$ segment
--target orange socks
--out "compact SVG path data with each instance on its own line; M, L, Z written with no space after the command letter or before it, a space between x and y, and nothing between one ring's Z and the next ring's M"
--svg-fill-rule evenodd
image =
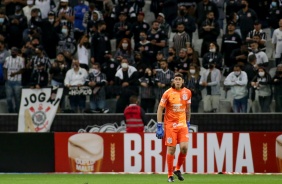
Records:
M180 169L184 162L186 157L186 154L184 154L180 152L178 156L178 159L177 164L175 170L180 170Z
M167 159L168 173L168 177L173 176L173 167L174 155L167 154Z

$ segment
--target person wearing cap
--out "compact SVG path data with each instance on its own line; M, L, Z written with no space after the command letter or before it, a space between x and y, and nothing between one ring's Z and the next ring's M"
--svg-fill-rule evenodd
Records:
M9 28L8 26L9 33L9 37L13 39L9 39L8 42L9 48L14 47L20 48L22 45L23 34L22 34L27 27L28 27L27 20L26 16L23 15L21 6L17 5L15 9L14 15L9 16Z
M33 72L31 76L29 85L31 88L40 89L48 86L48 82L49 78L48 72L43 68L45 68L45 64L40 62L36 64L36 70Z
M114 28L114 36L116 39L116 47L118 47L118 45L123 38L126 38L131 39L132 35L132 24L130 24L127 20L127 14L125 12L121 12L119 16L119 22L115 23Z
M48 17L42 20L41 24L39 26L41 29L42 35L41 39L43 47L44 46L46 54L47 54L50 59L52 59L56 58L56 49L58 44L59 38L59 36L57 32L58 26L59 25L57 21L56 20L56 15L54 11L49 11L48 13Z
M96 62L100 63L102 65L104 61L105 50L106 51L111 52L111 47L110 40L108 36L105 32L107 26L105 22L99 22L97 28L97 32L92 36L91 41L91 47L90 45L91 53L91 62L92 64Z
M248 42L253 41L258 41L259 46L260 50L264 51L265 53L266 49L266 45L265 45L267 37L266 36L266 32L261 29L261 22L258 20L257 19L254 23L254 30L251 30L248 34L246 38L247 43ZM258 40L256 40L258 39L253 37L255 36L259 36L261 38ZM249 48L250 50L252 49L250 48Z
M178 32L177 27L179 23L183 23L185 28L185 32L188 33L190 39L190 43L192 46L192 42L193 34L196 30L196 22L194 18L188 14L188 11L186 6L180 6L178 12L178 16L173 20L172 25L172 32Z
M144 12L139 12L137 16L137 21L134 21L133 25L132 26L132 31L135 45L134 50L138 50L138 47L137 46L140 40L140 32L142 31L146 32L148 31L150 27L148 23L144 22Z
M236 25L234 22L230 21L229 23L228 21L228 25L227 27L228 31L227 33L223 35L221 47L221 54L223 55L224 59L224 65L229 68L231 69L231 67L236 63L232 63L231 56L232 51L235 49L241 48L240 47L242 43L241 36L236 33L235 32Z
M161 30L163 30L165 34L167 37L168 38L170 38L171 28L171 27L165 20L165 15L162 13L158 13L158 15L156 19L156 21L160 22L159 23L159 26Z
M216 63L213 61L212 60L209 64L209 68L202 74L199 84L202 86L204 91L203 92L204 96L203 97L203 106L204 112L218 112L219 108L219 101L221 93L220 90L221 73L219 69L216 68Z
M102 73L105 73L107 78L108 83L106 88L110 90L107 90L107 98L115 98L115 93L113 89L114 89L115 74L117 70L117 69L120 65L119 63L115 62L115 61L110 51L105 51L104 56L104 61L102 65L101 64L101 69Z
M248 34L254 27L254 23L256 19L257 21L257 15L255 11L253 9L249 8L249 0L242 0L241 2L242 8L238 11L239 21L239 25L241 32L242 36L242 40L245 41Z
M69 1L67 0L60 0L60 4L57 13L57 20L60 24L61 28L63 26L67 26L69 31L69 32L73 33L74 21L74 12L72 8L72 7L69 6Z
M6 93L6 97L8 109L9 114L10 113L18 113L19 111L21 96L21 90L22 86L21 84L23 68L24 68L24 62L23 58L19 56L19 52L18 48L12 46L11 51L11 56L7 57L3 66L4 70L5 87Z
M79 0L78 3L79 4L74 7L74 38L77 40L79 40L83 35L86 29L83 25L84 14L87 12L88 12L89 8L88 6L84 4L85 0Z

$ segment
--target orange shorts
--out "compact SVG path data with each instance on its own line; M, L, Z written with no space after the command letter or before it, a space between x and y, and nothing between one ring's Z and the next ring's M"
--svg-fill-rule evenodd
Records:
M168 146L175 146L180 143L183 142L188 142L189 140L188 127L176 127L178 128L169 127L171 128L165 127L165 145Z

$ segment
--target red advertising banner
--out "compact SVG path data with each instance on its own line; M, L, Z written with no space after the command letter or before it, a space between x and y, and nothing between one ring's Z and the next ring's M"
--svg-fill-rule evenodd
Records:
M55 171L58 172L167 172L167 166L165 161L166 155L166 148L163 141L156 138L154 133L135 134L131 133L55 133ZM183 172L209 173L221 172L250 173L273 173L282 172L282 132L276 132L274 133L191 133L190 136L188 152L185 163L182 169ZM176 157L180 151L177 146Z

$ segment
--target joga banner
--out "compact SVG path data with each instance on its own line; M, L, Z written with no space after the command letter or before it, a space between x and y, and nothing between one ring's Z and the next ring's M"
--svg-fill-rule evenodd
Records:
M166 155L166 148L164 144L164 140L157 139L154 133L142 133L140 134L130 133L55 133L55 172L167 172ZM187 157L182 169L183 172L207 173L227 172L236 173L282 173L282 132L274 133L190 133L189 147ZM179 147L177 147L176 158L179 153ZM177 158L173 163L176 165Z
M20 110L18 120L18 132L47 132L49 131L55 116L62 97L63 88L52 87L54 88L29 89L27 88L22 89L22 92Z

